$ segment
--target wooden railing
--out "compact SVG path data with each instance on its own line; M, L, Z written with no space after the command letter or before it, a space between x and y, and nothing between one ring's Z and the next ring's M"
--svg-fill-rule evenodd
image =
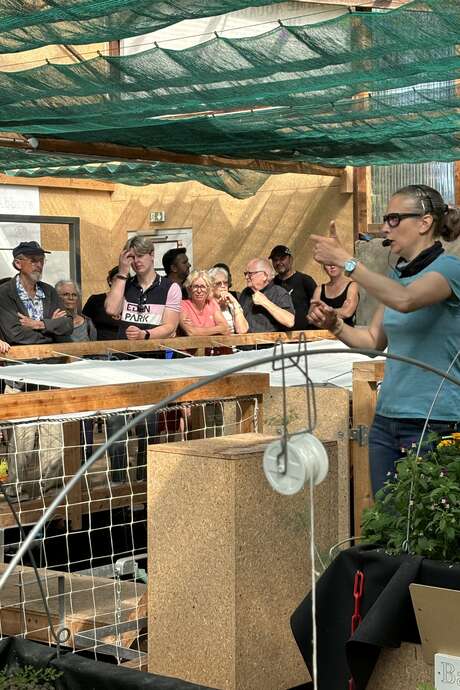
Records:
M222 347L237 347L241 345L258 345L274 343L278 341L287 342L297 342L303 332L308 341L334 338L329 331L317 330L303 331L258 333L224 336L209 336L177 337L161 340L124 340L69 343L53 343L45 345L25 345L12 347L5 357L13 359L26 360L57 358L62 357L69 359L95 355L106 355L111 352L117 353L150 352L171 349L182 351L195 350L195 354L204 354L205 348Z

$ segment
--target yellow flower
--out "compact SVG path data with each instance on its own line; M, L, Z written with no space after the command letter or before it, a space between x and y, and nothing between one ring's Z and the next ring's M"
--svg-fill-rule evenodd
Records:
M0 458L0 480L3 481L8 478L8 463L6 459L4 458Z
M451 435L454 440L455 438L455 441L459 441L460 443L460 432L453 432Z
M444 439L437 444L437 448L441 448L443 447L455 445L455 443L454 439L450 438L448 439Z

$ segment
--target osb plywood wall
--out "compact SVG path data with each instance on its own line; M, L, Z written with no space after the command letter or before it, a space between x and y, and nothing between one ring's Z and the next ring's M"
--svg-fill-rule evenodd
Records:
M196 183L155 185L139 188L116 185L114 191L83 190L43 187L40 191L40 208L43 215L79 216L81 220L82 275L84 297L92 293L105 290L105 277L109 268L114 265L130 230L146 230L173 228L192 228L193 236L194 268L208 268L219 260L230 264L236 289L240 289L245 285L242 273L248 260L257 256L267 256L274 244L287 244L294 252L297 268L311 274L318 281L324 280L322 269L313 261L308 237L313 232L327 233L330 219L336 218L341 240L352 254L352 195L341 191L341 179L317 176L287 174L270 177L255 197L245 200L237 200ZM43 229L43 240L49 249L63 249L62 229L53 229L49 226ZM166 212L166 222L155 226L149 222L150 210L162 210Z

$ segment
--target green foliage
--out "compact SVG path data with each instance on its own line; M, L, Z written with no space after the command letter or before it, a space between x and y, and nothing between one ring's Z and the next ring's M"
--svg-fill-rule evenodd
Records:
M428 683L423 683L418 685L416 690L435 690L434 686L432 684Z
M21 668L7 669L0 672L0 690L55 690L57 679L61 677L63 673L51 668L35 668L31 666L26 666Z
M460 524L460 434L453 434L437 443L434 436L429 437L433 450L428 451L423 457L416 457L416 447L411 448L406 456L397 463L397 471L394 477L390 477L383 488L377 494L374 506L364 512L362 524L363 541L384 547L388 553L397 554L407 551L412 554L451 562L459 560Z

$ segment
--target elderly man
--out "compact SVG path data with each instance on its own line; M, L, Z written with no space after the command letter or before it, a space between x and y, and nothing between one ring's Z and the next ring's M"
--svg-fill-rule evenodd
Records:
M140 340L167 338L174 336L178 326L182 297L180 285L156 273L154 266L154 243L152 239L138 235L128 240L119 257L119 269L112 282L111 288L105 300L105 309L109 315L120 318L118 335L119 339ZM158 438L158 415L148 415L146 421L136 427L136 433L138 437L137 462L137 479L142 480L146 477L147 443L154 443ZM126 455L127 437L111 447L109 451L112 470L112 481L118 482L126 481L127 456ZM119 416L108 417L107 424L108 435L111 435L123 426L123 418ZM130 271L134 271L134 277L130 276Z
M0 287L0 302L2 306L0 322L0 331L2 338L12 345L44 344L59 341L64 336L71 334L73 329L73 320L63 309L56 290L50 285L41 281L46 251L35 241L21 243L13 249L13 266L18 271L17 275ZM34 493L38 486L44 491L56 484L62 483L63 474L62 459L63 443L61 423L42 423L40 428L36 425L17 426L8 444L9 460L8 474L11 485L7 490L10 496L16 498L25 498ZM5 393L17 393L23 389L25 385L6 381ZM40 484L32 483L24 485L27 472L30 479L36 479L35 472L38 457L40 468ZM35 449L38 443L38 456Z
M248 285L242 292L239 300L243 309L244 315L249 325L249 332L272 332L288 330L293 327L295 320L295 312L291 297L285 289L274 284L273 280L274 274L273 267L267 259L255 258L250 261L244 274Z

